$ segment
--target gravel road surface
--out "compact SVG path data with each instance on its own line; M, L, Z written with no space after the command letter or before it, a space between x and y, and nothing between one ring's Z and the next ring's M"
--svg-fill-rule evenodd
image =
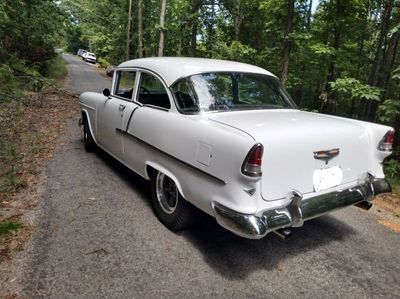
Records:
M378 219L375 215L353 207L307 222L304 227L296 229L292 239L284 241L272 234L261 240L249 240L240 238L219 227L211 217L204 216L196 227L188 231L177 234L171 232L158 222L151 209L149 184L104 153L89 154L84 150L81 130L77 125L78 116L70 123L64 146L58 149L46 167L47 180L39 213L39 225L26 254L21 281L26 297L78 298L271 298L395 298L400 296L400 235L378 224ZM75 93L87 90L100 91L111 83L106 77L100 76L93 65L89 65L70 55L66 55L71 78L66 87Z

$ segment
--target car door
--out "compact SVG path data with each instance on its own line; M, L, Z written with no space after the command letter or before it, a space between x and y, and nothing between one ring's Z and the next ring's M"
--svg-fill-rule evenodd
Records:
M163 129L164 123L163 118L169 116L172 102L166 86L158 76L147 71L140 70L140 79L137 80L137 92L134 100L140 107L133 112L128 123L125 123L126 132L124 140L124 147L126 160L126 164L132 169L138 173L144 175L144 162L148 157L148 147L141 141L152 140L157 137L160 143L165 138L170 138L167 131ZM145 112L152 114L155 119L160 115L155 125L153 121L141 116ZM155 126L157 129L153 130Z
M98 138L101 145L105 150L120 160L124 160L123 143L123 138L121 133L124 129L124 123L126 123L133 111L138 105L131 101L136 89L136 70L118 70L115 75L114 82L111 94L107 100L98 109L98 127L99 133Z

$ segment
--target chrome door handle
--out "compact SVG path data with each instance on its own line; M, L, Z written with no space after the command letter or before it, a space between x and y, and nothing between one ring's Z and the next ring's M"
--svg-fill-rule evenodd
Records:
M122 111L126 108L126 106L121 104L119 106L119 110Z

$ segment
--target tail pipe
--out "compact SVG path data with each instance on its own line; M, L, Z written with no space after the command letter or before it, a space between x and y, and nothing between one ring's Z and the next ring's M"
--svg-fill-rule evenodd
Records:
M286 228L281 228L283 229L279 229L272 232L274 233L279 237L284 240L286 240L292 237L293 235L292 231L290 229Z
M355 206L365 210L367 211L368 210L372 207L373 204L371 202L365 201L361 201L363 202L360 202L356 204L355 205Z

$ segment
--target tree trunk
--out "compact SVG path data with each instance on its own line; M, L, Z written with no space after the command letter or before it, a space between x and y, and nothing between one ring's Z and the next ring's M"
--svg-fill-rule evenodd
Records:
M192 57L196 56L197 40L197 20L192 23L191 32L190 46L189 51L191 57L192 55Z
M328 68L328 73L326 78L325 87L324 89L327 95L327 99L324 112L330 114L335 114L336 112L337 100L335 93L331 93L331 89L330 82L332 82L336 80L337 76L335 73L336 64L335 59L336 58L332 58ZM333 30L334 40L333 48L335 49L335 54L339 50L341 34L338 28L334 28Z
M125 60L129 60L130 44L130 38L131 24L131 20L132 0L129 0L128 13L127 31L126 43Z
M239 41L240 32L240 28L244 17L243 7L242 4L242 0L236 0L235 3L235 13L236 11L234 18L234 39L237 41Z
M164 30L165 32L164 24L165 20L166 4L166 0L161 0L161 4L160 19L160 34L158 52L158 56L163 56L164 46Z
M387 35L389 30L390 20L394 0L386 0L384 10L382 15L381 22L379 37L377 43L375 56L371 66L368 78L368 85L376 85L377 81L377 71L379 63L380 63L382 54L381 54L385 39ZM374 119L376 110L374 101L367 100L364 105L363 117L361 118L364 120L368 120L370 121Z
M400 28L398 31L393 34L386 52L381 65L377 86L385 90L382 94L381 101L386 97L387 93L388 86L390 79L391 72L394 63L398 45L400 37Z
M395 136L393 144L393 148L395 149L399 147L397 146L400 146L400 137L399 139L400 133L399 135L400 129L400 115L397 115L396 120L395 118L394 128L395 132ZM399 159L400 158L399 155L397 159Z
M359 57L363 57L363 55L365 44L366 30L367 32L369 21L370 23L370 0L367 0L367 2L365 8L365 14L363 17L363 21L361 34L358 52ZM352 98L351 103L349 115L351 118L355 118L359 119L362 117L362 113L358 113L358 108L356 114L355 112L356 102L355 98ZM364 71L363 72L364 61L360 60L360 62L358 65L358 69L356 77L357 78L363 77L362 75Z
M342 29L341 24L336 20L340 20L342 16L343 10L342 4L342 0L337 0L336 5L336 19L334 23L332 31L333 33L333 46L335 53L331 60L329 64L328 71L326 78L324 90L321 96L323 96L325 99L322 104L321 112L332 114L336 114L337 103L337 99L335 94L331 92L331 87L329 83L335 81L339 74L336 73L336 56L341 44L341 33Z
M206 45L209 57L211 58L212 57L212 53L213 47L215 44L215 30L214 26L216 22L216 19L215 0L210 0L211 10L211 18L210 23L208 29L208 36Z
M301 85L299 86L295 86L293 91L294 99L298 107L301 107L303 102L303 93L304 95L303 86ZM313 0L310 0L309 3L307 10L307 12L306 31L311 32L311 24L312 10ZM300 75L301 75L303 79L306 75L306 71L307 67L308 67L307 62L305 59L301 59L300 70ZM316 82L318 86L320 85Z
M294 4L295 0L288 0L287 3L288 12L287 13L285 29L283 45L283 54L281 70L280 79L283 85L286 86L288 72L289 62L291 47L291 43L290 36L288 36L292 33L292 29L294 10Z
M142 0L138 0L137 4L138 22L138 57L141 58L143 57L143 26L142 28L143 19L142 10L143 4Z
M376 85L383 90L381 96L380 103L383 102L387 95L390 79L391 71L393 67L395 59L397 49L400 37L400 30L393 34L386 52L383 59L379 73L378 81ZM371 101L368 106L367 121L376 121L376 113L380 102L375 101Z
M310 29L311 24L312 8L313 4L313 0L310 0L309 3L308 9L307 12L307 29Z
M191 15L192 16L191 21L191 33L190 44L189 53L192 57L196 56L197 41L198 25L198 11L200 8L202 4L202 0L192 0L192 4Z
M385 3L385 7L382 16L381 24L380 29L381 27L377 45L376 47L376 51L374 60L371 66L368 78L368 84L371 85L375 85L376 81L376 74L381 55L381 51L383 46L384 39L386 38L389 28L389 23L394 0L387 0Z

